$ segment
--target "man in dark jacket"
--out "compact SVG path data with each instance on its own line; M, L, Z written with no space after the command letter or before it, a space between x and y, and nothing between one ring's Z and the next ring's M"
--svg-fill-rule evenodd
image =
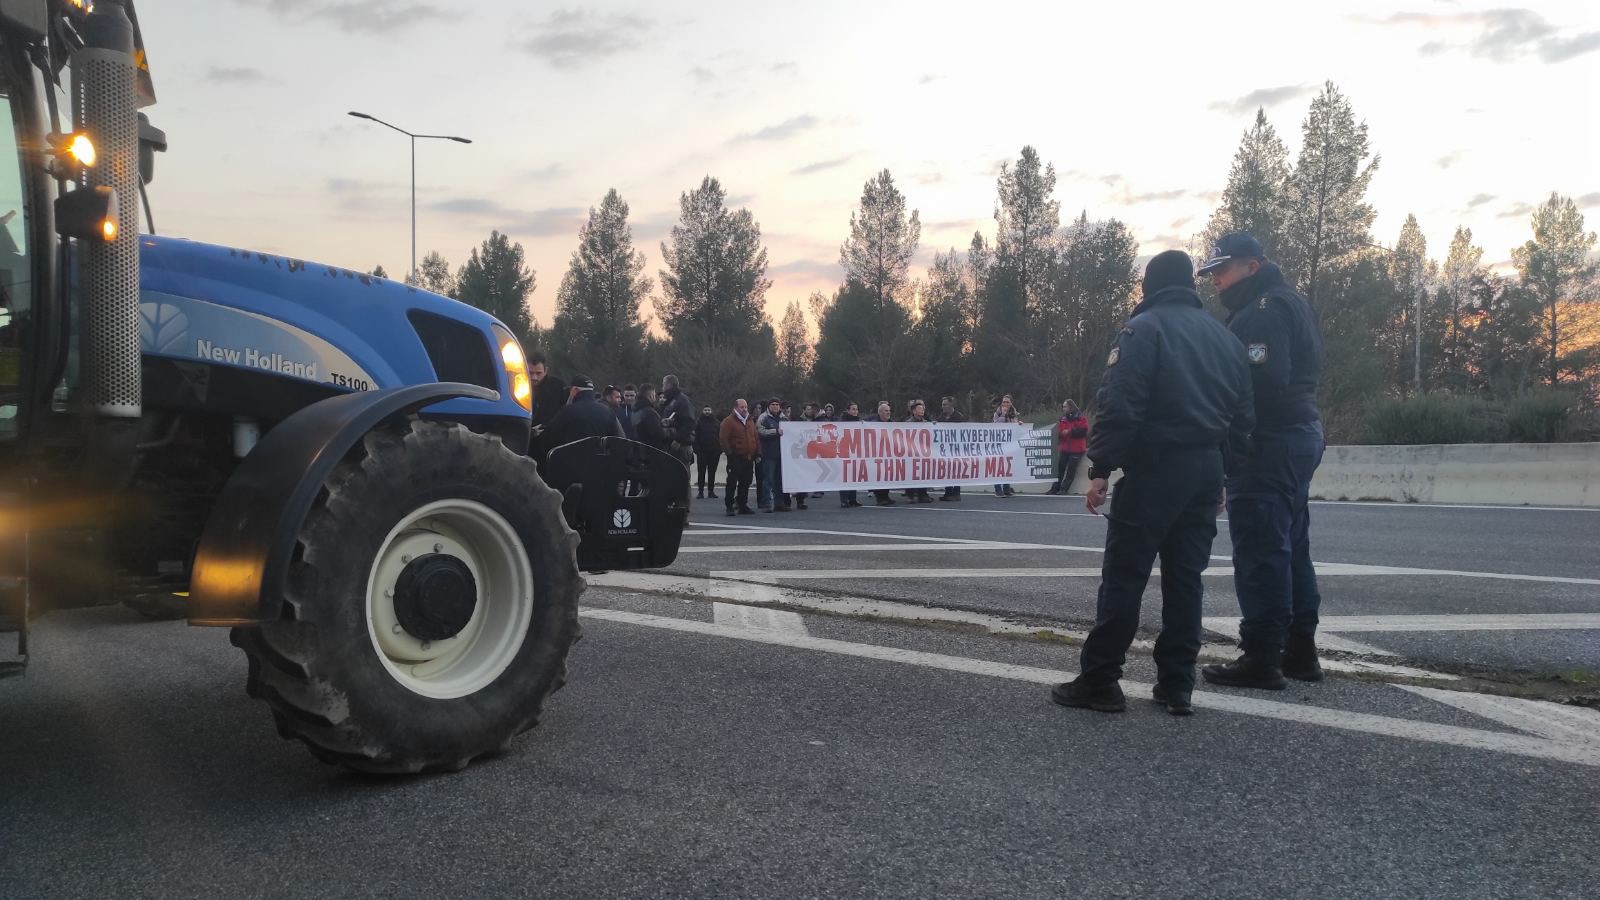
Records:
M946 396L941 399L941 410L937 420L941 423L960 423L965 421L964 416L956 409L954 397ZM942 501L957 502L961 501L961 489L959 485L945 487L943 493L939 499Z
M892 412L892 408L888 401L880 400L877 405L876 412L865 420L869 422L895 422ZM891 506L896 504L888 489L878 489L873 491L875 501L878 506Z
M1111 350L1096 399L1099 417L1087 448L1091 463L1086 509L1097 514L1106 501L1108 475L1120 468L1124 472L1109 512L1096 622L1082 648L1079 678L1054 688L1051 698L1060 705L1120 713L1126 706L1118 681L1138 625L1141 597L1158 555L1161 567L1163 627L1153 653L1159 677L1154 696L1174 715L1190 714L1195 662L1201 643L1202 573L1209 563L1226 460L1244 454L1253 420L1250 379L1244 346L1204 309L1194 287L1192 263L1184 252L1168 251L1153 257L1145 271L1142 299Z
M1247 233L1224 235L1201 272L1209 273L1229 314L1228 327L1245 346L1253 385L1256 423L1251 455L1228 479L1226 495L1236 591L1241 609L1240 642L1243 655L1233 663L1203 667L1207 681L1232 686L1279 690L1286 686L1285 676L1311 682L1323 678L1314 643L1321 599L1309 550L1308 489L1325 447L1316 398L1323 357L1322 339L1316 315L1305 298L1290 288L1278 266L1265 258L1261 245Z
M542 465L552 450L569 443L590 437L605 436L624 437L623 432L611 408L596 397L592 381L585 376L575 374L568 388L568 400L551 419L539 437L536 461Z
M757 432L760 443L761 466L772 504L770 512L785 512L797 507L802 510L806 509L805 495L790 495L783 492L783 484L779 435L784 421L781 401L775 398L768 401L767 410L757 421Z
M695 427L696 423L690 399L681 389L676 375L667 374L662 380L662 397L659 410L666 442L666 449L688 465L692 464Z
M926 404L921 398L912 400L908 407L909 415L904 421L910 423L929 423L926 413ZM908 490L907 495L910 503L931 503L932 501L926 488L916 487Z
M721 423L714 417L712 408L708 406L702 408L700 418L695 427L694 442L697 470L697 498L702 497L717 498L715 491L717 471L721 452L720 445L720 435Z
M854 401L845 403L843 412L839 414L836 420L843 422L855 422L860 421L858 405ZM839 491L840 504L842 508L853 508L862 506L855 490Z
M656 408L656 393L653 385L645 384L640 386L633 409L633 420L638 442L661 449L666 449L667 440L660 415Z
M532 385L533 408L531 415L531 423L536 437L565 403L569 392L566 384L550 372L547 359L544 353L535 351L527 355L528 376Z
M624 402L624 395L622 389L614 386L606 386L604 395L606 403L610 406L626 438L630 440L636 440L636 433L634 429L631 412Z

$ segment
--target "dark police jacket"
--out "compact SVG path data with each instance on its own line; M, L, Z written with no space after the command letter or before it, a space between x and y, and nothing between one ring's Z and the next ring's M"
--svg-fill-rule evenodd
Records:
M554 449L568 443L590 437L603 436L623 437L623 431L611 407L595 398L592 391L581 392L573 402L561 407L549 421L539 439L539 460L543 459Z
M1197 292L1190 288L1171 286L1143 299L1118 337L1096 395L1097 414L1087 450L1096 477L1125 466L1142 451L1168 446L1211 446L1224 448L1225 458L1233 461L1247 455L1253 420L1252 390L1245 348L1222 324L1203 310Z
M1228 327L1246 348L1252 378L1255 401L1256 428L1259 432L1319 421L1316 395L1323 359L1323 342L1316 315L1307 300L1289 286L1277 264L1266 262L1256 274L1225 291L1221 299L1230 312Z

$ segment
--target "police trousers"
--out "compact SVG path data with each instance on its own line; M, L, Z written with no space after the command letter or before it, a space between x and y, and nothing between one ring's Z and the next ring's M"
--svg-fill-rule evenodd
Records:
M1153 652L1160 682L1174 689L1191 690L1195 681L1195 661L1201 646L1202 574L1208 565L1216 532L1217 507L1223 485L1223 463L1220 448L1211 446L1174 446L1138 451L1125 467L1110 506L1095 624L1081 650L1080 675L1086 682L1104 684L1121 678L1126 653L1138 630L1142 596L1158 556L1161 563L1162 627Z
M1228 524L1233 547L1234 582L1242 615L1240 628L1241 646L1248 652L1255 650L1270 653L1282 647L1289 633L1306 636L1314 634L1318 621L1320 594L1310 554L1308 496L1312 477L1322 458L1324 445L1321 423L1314 423L1256 432L1251 456L1228 480Z

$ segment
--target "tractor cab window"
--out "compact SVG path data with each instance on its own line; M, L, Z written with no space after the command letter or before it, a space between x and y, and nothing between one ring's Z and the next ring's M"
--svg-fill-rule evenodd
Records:
M10 93L0 84L0 440L8 440L16 436L22 364L22 331L31 295L32 275L25 210L25 186L16 120Z

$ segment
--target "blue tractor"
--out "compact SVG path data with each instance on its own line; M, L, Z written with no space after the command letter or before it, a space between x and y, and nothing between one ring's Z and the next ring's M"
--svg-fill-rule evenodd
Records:
M139 112L154 96L132 0L0 0L0 155L0 631L16 641L0 671L19 671L28 658L28 620L50 609L119 601L151 614L178 612L195 625L226 626L248 659L247 691L270 706L281 735L301 740L321 760L378 774L449 770L501 749L534 722L565 676L568 651L579 634L580 571L668 566L687 522L688 472L672 455L618 438L598 437L561 447L538 461L529 452L533 396L522 347L505 326L480 310L402 284L316 263L140 233L141 201L166 137Z

